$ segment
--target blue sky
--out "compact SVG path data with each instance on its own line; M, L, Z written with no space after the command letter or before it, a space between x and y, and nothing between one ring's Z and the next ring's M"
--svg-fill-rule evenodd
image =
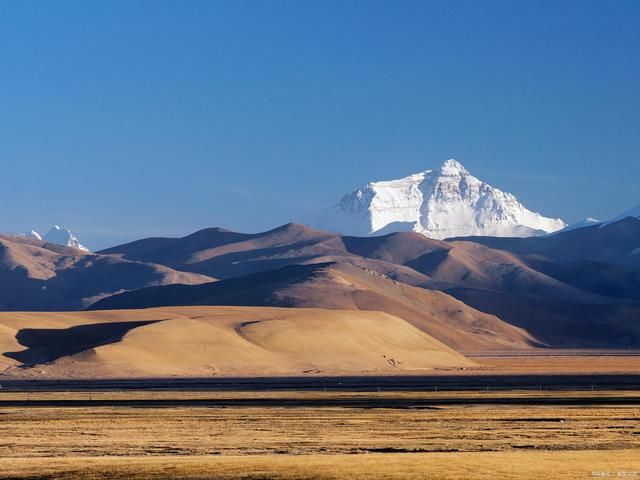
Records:
M640 2L636 1L327 1L18 1L0 1L0 160L2 167L0 230L47 229L53 222L69 226L93 249L149 235L181 235L209 225L257 232L296 219L336 202L340 196L371 180L390 179L438 166L445 158L456 157L476 176L516 195L527 207L571 222L587 216L608 218L640 202Z

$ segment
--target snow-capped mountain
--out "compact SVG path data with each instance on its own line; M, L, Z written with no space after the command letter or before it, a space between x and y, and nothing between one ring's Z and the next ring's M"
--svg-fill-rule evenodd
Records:
M78 238L73 235L70 230L62 228L55 224L48 232L46 235L42 236L36 230L31 230L28 232L20 233L19 236L40 240L65 246L71 247L88 252L91 251L81 243Z
M49 231L42 239L49 242L75 248L86 251L90 250L80 243L79 239L72 234L70 230L62 228L58 225L54 225Z
M346 196L334 207L324 212L316 223L316 227L345 234L358 236L377 235L400 231L413 231L438 239L462 236L509 236L524 237L554 232L567 226L561 219L548 218L527 209L512 194L501 191L474 177L456 160L448 159L436 170L428 170L397 180L372 182Z

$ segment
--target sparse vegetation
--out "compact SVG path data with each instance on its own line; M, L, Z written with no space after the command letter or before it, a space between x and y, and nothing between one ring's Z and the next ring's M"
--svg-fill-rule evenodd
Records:
M588 407L528 406L448 406L424 409L253 407L206 408L200 407L139 408L125 407L39 408L0 408L0 435L8 441L0 442L0 478L167 478L260 478L264 479L315 478L459 478L589 478L593 472L640 472L640 409L635 401L628 405ZM91 396L98 398L203 398L213 394L205 392L170 392L90 393L33 393L34 399ZM326 395L322 392L267 393L275 399L293 395L308 398ZM265 393L217 393L228 398L257 396ZM380 395L423 396L433 394L386 392ZM23 393L4 393L2 399L17 398ZM444 393L452 398L477 393ZM328 393L340 397L365 394ZM584 398L588 393L576 391L575 396ZM638 392L618 393L633 398ZM535 396L532 392L511 395Z

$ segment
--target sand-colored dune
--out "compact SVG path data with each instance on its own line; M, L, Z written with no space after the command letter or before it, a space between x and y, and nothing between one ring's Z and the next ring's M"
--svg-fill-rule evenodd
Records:
M398 317L379 312L237 307L175 307L150 309L60 313L0 313L0 368L4 375L38 377L136 377L163 376L267 376L316 374L329 375L388 374L418 373L437 368L452 369L475 365L471 361Z

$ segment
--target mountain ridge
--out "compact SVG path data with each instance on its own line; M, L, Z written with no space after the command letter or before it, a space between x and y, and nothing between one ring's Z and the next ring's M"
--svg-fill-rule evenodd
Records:
M123 259L113 255L101 255L71 247L25 237L0 235L0 310L79 310L104 297L127 290L138 289L146 286L179 283L191 284L214 280L210 277L175 270L163 265Z
M379 309L394 308L392 313L404 318L416 318L415 306L410 306L416 288L425 291L438 290L473 307L476 311L490 315L528 332L540 342L552 346L571 346L578 344L609 347L634 345L640 342L640 326L629 320L640 316L640 276L623 264L615 263L618 250L626 258L637 257L640 261L640 255L629 255L629 245L640 245L640 219L627 219L600 231L597 226L565 232L557 235L525 238L471 237L441 241L413 232L397 232L382 236L356 237L315 230L301 225L290 224L258 234L236 234L237 242L216 240L216 234L231 240L230 234L208 231L217 247L192 250L193 244L182 239L164 240L160 250L146 249L144 242L114 247L110 253L132 259L164 263L178 270L198 271L223 280L219 286L176 287L178 302L202 301L196 291L211 289L210 302L256 302L260 305L273 305L274 299L265 293L254 296L262 283L255 278L263 278L266 291L278 293L277 305L292 307ZM319 277L286 277L283 284L274 281L287 268L315 269L326 263L334 264ZM165 294L152 293L149 303L110 304L108 308L153 306L157 301L166 302ZM135 292L119 298L138 298ZM163 251L178 255L161 258ZM597 237L585 238L595 228ZM361 285L355 293L348 285ZM583 325L580 318L586 315L590 319ZM106 299L98 308L116 300ZM156 239L151 239L150 246L158 246ZM554 318L552 323L544 322L543 318ZM395 283L403 288L390 287ZM146 252L138 257L135 252Z

